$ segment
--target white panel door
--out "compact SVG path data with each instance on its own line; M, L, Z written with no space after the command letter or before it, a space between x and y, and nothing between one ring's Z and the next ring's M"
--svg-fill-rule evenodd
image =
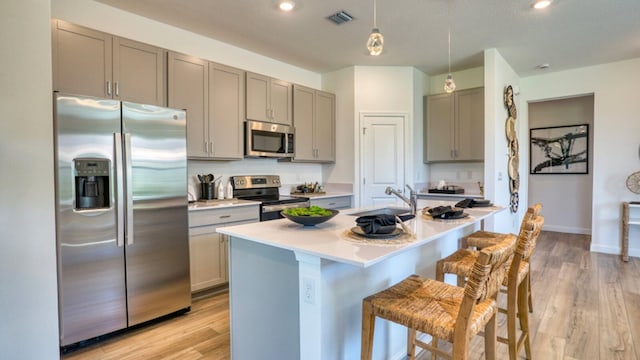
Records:
M385 189L389 186L398 189L404 189L404 116L396 115L364 115L361 127L362 190L361 206L383 206L395 202L399 199L393 195L385 195Z

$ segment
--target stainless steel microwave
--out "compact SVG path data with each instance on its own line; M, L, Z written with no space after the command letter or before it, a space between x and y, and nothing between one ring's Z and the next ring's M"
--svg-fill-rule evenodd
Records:
M245 156L250 157L269 157L282 158L293 157L294 153L294 135L293 128L286 125L262 122L254 121L246 121L245 126Z

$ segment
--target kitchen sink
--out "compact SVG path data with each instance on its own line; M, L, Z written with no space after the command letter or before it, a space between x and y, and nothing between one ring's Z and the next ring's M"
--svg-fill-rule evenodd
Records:
M408 214L412 211L407 208L398 208L386 207L384 208L374 209L357 212L348 215L357 216L380 215L399 215Z

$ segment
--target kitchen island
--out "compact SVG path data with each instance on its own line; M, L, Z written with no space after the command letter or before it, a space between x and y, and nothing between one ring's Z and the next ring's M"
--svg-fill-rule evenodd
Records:
M388 287L414 273L434 278L436 261L456 250L461 237L479 228L481 221L503 209L493 207L482 209L468 209L470 216L464 219L447 221L427 219L421 216L406 223L415 235L405 234L393 241L367 241L352 235L349 230L355 226L355 210L345 210L329 221L314 227L304 227L285 219L221 228L216 231L230 236L230 280L231 353L233 359L358 359L360 355L361 309L362 298ZM377 319L374 343L374 359L399 359L406 355L406 331L403 327ZM420 200L418 204L419 208L452 203Z

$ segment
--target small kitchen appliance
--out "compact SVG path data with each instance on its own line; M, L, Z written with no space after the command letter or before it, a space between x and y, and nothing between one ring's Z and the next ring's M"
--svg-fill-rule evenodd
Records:
M281 186L280 177L277 175L250 175L248 176L231 176L230 180L233 187L233 197L238 199L260 201L260 221L279 219L284 217L280 213L283 209L302 207L309 207L310 203L309 199L305 197L295 197L278 194Z
M292 127L286 125L247 120L245 124L245 156L250 157L261 157L290 158L294 156L294 132Z

